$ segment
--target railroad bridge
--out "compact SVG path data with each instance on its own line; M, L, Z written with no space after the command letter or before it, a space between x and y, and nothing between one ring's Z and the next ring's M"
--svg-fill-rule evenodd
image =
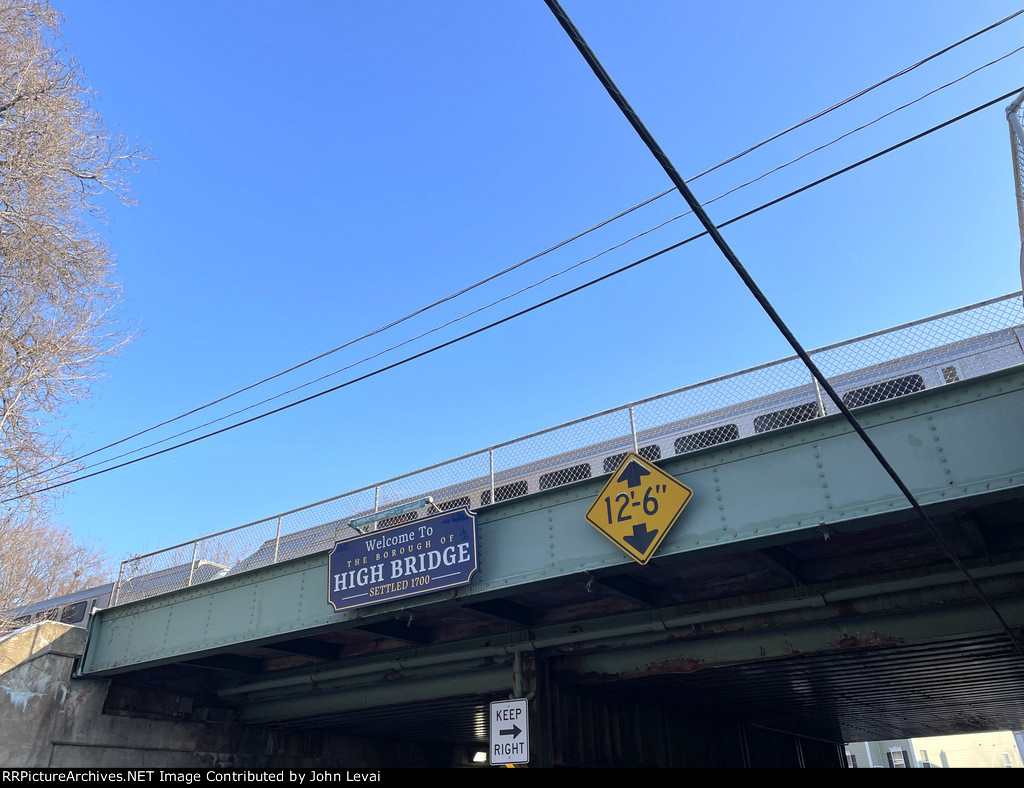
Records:
M641 765L841 765L843 742L1024 727L1024 658L841 416L831 415L661 460L658 467L693 490L693 498L649 564L636 563L584 519L608 478L597 476L478 508L479 570L465 586L338 612L327 601L329 549L100 611L92 618L78 680L107 679L104 714L214 721L301 735L418 743L421 763L468 763L473 749L486 749L489 701L528 696L533 766ZM1024 368L1016 366L861 408L859 418L1018 638L1024 621Z
M842 766L845 742L1024 728L1024 533L1024 317L1020 292L811 352L935 525L944 544L923 523L851 427L791 357L547 430L325 501L125 562L111 594L84 631L50 621L34 624L0 649L0 757L14 764L60 766L300 766L469 765L488 745L489 703L515 698L515 720L528 719L529 763L536 766ZM412 527L471 520L472 540L438 541L433 554L395 562L403 573L444 565L447 586L410 595L360 560L332 569L332 553L399 544ZM630 449L640 455L654 484L633 502L649 521L613 543L600 515L628 520L628 490L640 473L611 473ZM693 491L674 524L664 519L671 491ZM350 596L374 581L373 605ZM471 559L473 574L452 574ZM438 509L440 519L411 519Z

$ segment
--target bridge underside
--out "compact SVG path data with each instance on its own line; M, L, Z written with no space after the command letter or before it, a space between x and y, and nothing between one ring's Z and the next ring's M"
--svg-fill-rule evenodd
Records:
M508 697L516 682L531 693L532 750L544 765L650 765L770 763L771 737L794 737L806 744L800 763L838 763L835 746L844 742L1024 728L1024 657L927 531L878 477L843 423L830 419L731 448L659 463L694 490L694 504L648 566L627 561L581 520L604 480L596 480L488 508L480 513L481 571L467 593L444 592L340 614L325 611L326 556L321 554L101 613L94 623L81 673L112 678L107 713L180 708L184 696L192 718L471 746L486 745L487 702ZM1016 634L1024 637L1024 378L1019 372L865 411L864 420L901 471L906 468L936 524ZM931 454L911 467L901 455L932 437ZM864 478L881 490L873 500L859 494ZM806 506L805 487L813 486L821 504ZM538 570L517 568L524 552ZM1005 473L987 471L993 454ZM570 527L582 535L562 540Z
M692 719L711 717L840 742L1024 728L1024 660L916 520L835 527L755 549L703 554L623 571L582 574L553 585L466 605L452 604L367 624L121 674L115 684L192 697L197 709L227 710L251 724L328 729L355 734L467 744L486 742L486 703L509 696L513 683L514 650L522 650L526 687L535 689L542 717L581 727L605 725L584 712L588 704L632 714L635 706ZM1009 622L1024 622L1024 504L1013 499L931 512Z

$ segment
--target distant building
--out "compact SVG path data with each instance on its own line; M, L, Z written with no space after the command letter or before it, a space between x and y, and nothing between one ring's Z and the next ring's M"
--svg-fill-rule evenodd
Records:
M852 768L916 768L919 764L914 760L912 740L904 739L851 743L846 746L847 765Z
M847 764L852 768L1023 768L1024 736L1021 732L1002 731L989 733L850 743L846 746Z

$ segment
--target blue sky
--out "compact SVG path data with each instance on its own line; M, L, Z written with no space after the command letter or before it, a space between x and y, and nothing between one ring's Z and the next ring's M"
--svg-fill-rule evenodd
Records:
M113 208L105 233L118 259L126 320L140 330L85 403L69 408L61 423L75 452L89 451L310 358L523 259L668 187L668 181L540 0L533 2L138 3L109 0L103 3L59 2L68 50L81 61L109 126L149 144L155 157L133 180L136 209ZM568 299L419 361L230 433L67 487L60 515L80 537L102 541L117 559L283 511L602 409L787 355L789 350L710 242L703 239ZM724 234L805 346L814 347L1019 289L1019 244L1004 103L727 229ZM565 8L683 176L687 178L1018 9L1010 2L621 2L565 2ZM703 202L1020 46L1022 16L692 185ZM1023 52L707 208L720 222L1024 84ZM518 289L684 211L681 198L673 195L404 325L203 413L204 421L325 374ZM695 233L697 222L689 216L578 269L378 360L386 363L489 322ZM632 340L637 331L656 338L657 359L637 357ZM303 392L342 382L345 372Z

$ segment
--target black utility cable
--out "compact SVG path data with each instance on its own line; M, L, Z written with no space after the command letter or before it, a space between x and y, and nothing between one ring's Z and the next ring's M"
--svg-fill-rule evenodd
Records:
M911 492L810 357L742 264L669 159L612 80L576 27L556 0L543 0L547 5L618 107L656 159L723 254L765 312L783 335L814 377L829 396L911 505L929 532L968 581L981 601L988 606L1008 636L1015 649L1024 657L1024 648L1002 616L974 578L959 559Z
M706 230L698 233L569 290L434 347L333 387L221 429L123 463L0 500L1 504L62 487L169 452L245 425L341 389L437 351L529 313L618 275L707 235ZM872 161L1014 96L1024 90L1023 85L1007 93L839 170L723 222L720 227L726 227Z
M999 26L1024 13L1023 8L994 23L938 51L852 95L792 126L748 148L742 152L728 159L701 173L703 175L711 172L742 157L775 140L831 112L844 106L889 82L912 71L938 57L967 42ZM691 182L701 175L690 178Z
M16 478L2 486L7 487L58 469L124 443L239 395L388 330L511 272L619 219L647 205L672 191L672 189L643 201L516 263L415 310L406 315L294 365L199 406L81 455L69 458L48 468ZM94 464L112 461L107 459Z
M661 198L674 191L674 187L663 191L548 248L462 289L380 327L331 349L204 404L81 455L72 457L46 469L19 477L3 485L7 487L58 469L119 445L217 404L289 373L389 329L544 256ZM1023 9L979 30L811 116L767 138L691 177L690 182L713 172L865 95L883 85L914 70L932 60L1024 13ZM143 449L137 449L91 465L102 464ZM193 430L187 430L171 438ZM750 181L737 189L755 181Z
M165 437L82 467L77 466L57 476L59 480L137 453L233 417L288 395L399 348L496 305L577 268L692 213L686 211L632 236L602 251L454 319L335 370L234 411ZM79 456L70 458L52 466L29 473L0 484L2 490L55 471L174 422L297 369L397 325L543 256L673 191L673 187L553 246L459 291L333 349L194 409ZM743 189L892 115L1024 49L1023 45L870 121L708 200L707 206ZM704 173L717 169L717 165Z

